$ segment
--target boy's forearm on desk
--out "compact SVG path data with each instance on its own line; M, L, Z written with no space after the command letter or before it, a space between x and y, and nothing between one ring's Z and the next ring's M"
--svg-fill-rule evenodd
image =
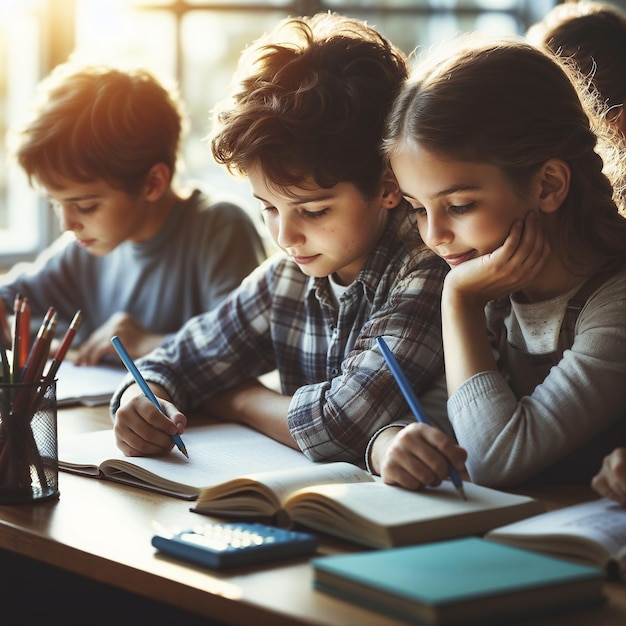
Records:
M251 427L291 447L298 448L289 431L287 424L287 416L291 398L269 389L257 380L251 380L211 398L207 405L208 409L213 417L222 421L229 421L241 423Z

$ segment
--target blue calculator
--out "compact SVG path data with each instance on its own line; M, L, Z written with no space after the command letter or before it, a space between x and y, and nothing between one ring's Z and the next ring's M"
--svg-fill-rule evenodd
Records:
M151 542L153 546L164 553L213 569L225 569L234 567L251 565L312 554L317 550L318 539L312 534L275 527L259 523L227 523L211 522L197 525L192 528L175 532L170 535L158 534L153 536Z

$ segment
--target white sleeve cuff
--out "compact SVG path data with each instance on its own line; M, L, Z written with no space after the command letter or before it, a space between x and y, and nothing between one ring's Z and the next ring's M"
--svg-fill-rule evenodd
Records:
M404 428L406 426L411 422L405 421L400 422L394 422L386 425L378 429L373 435L370 439L367 445L365 452L365 466L368 473L373 474L370 463L370 457L371 449L375 440L379 434L388 429L394 427L400 427Z

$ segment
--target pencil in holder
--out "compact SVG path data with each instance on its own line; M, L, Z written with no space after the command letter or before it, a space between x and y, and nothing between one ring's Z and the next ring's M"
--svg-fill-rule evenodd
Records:
M41 382L30 384L0 384L0 504L9 504L42 502L58 498L58 455L56 381L48 382Z

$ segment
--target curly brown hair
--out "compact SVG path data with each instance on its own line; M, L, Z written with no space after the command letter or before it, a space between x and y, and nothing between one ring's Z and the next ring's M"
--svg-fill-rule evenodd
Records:
M373 28L358 20L330 13L322 13L309 18L286 18L273 31L257 40L241 54L233 95L214 110L210 144L216 161L225 165L231 173L245 175L252 167L259 167L272 184L284 188L312 179L321 188L330 188L341 182L352 182L366 197L375 194L384 166L380 145L385 117L408 72L408 63L404 54Z
M125 71L107 66L78 65L71 62L58 66L40 85L31 120L16 133L14 156L31 181L47 187L56 187L62 178L77 182L105 181L113 187L134 194L140 190L150 169L157 163L166 163L173 177L179 157L181 136L187 125L187 117L177 92L172 88L167 88L145 69L134 69Z

